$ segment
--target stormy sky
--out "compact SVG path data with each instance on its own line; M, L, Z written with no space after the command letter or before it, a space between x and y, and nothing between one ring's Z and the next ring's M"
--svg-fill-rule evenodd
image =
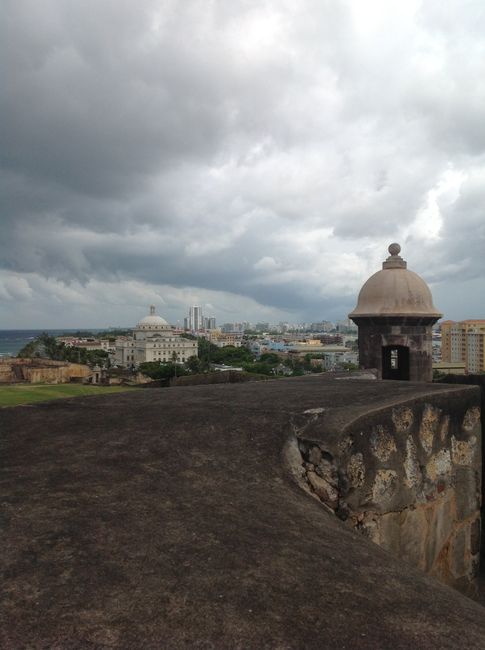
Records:
M485 317L485 2L474 0L187 0L2 0L1 55L0 328L95 327L133 325L153 304L172 324L183 318L192 303L222 322L238 320L307 321L342 318L353 308L362 282L381 265L390 242L399 241L410 268L430 282L436 306L449 318Z

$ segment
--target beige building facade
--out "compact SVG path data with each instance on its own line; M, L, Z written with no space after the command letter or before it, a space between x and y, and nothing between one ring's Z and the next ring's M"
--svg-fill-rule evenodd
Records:
M479 319L471 319L458 322L448 320L441 323L441 335L442 357L442 362L459 363L464 363L466 372L474 374L482 372L485 372L485 320Z
M140 363L151 362L170 362L185 363L190 357L198 355L198 345L196 340L190 340L182 337L162 318L155 313L155 306L150 306L150 313L137 324L131 337L117 337L115 345L114 363L119 366L126 367L138 367Z
M208 340L214 345L220 348L231 346L236 347L241 347L242 343L242 334L222 333L220 329L216 329L209 332L207 336Z

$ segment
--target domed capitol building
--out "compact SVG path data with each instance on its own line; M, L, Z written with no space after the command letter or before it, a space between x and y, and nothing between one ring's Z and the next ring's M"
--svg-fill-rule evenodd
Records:
M166 320L155 313L155 306L151 305L149 315L140 320L134 329L132 337L120 337L116 339L115 364L126 367L137 367L140 363L149 362L170 362L174 361L185 362L192 356L197 356L198 350L197 340L189 340L176 333Z

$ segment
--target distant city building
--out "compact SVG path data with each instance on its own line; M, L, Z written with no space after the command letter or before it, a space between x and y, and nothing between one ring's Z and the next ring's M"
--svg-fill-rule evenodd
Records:
M200 330L204 329L204 321L202 311L202 307L194 305L190 307L189 314L189 330L196 332Z
M464 363L466 372L474 374L485 371L485 320L470 320L460 321L462 322L447 321L441 322L441 358L443 362L450 363Z
M466 375L465 362L444 362L443 361L439 362L433 363L433 370L443 374Z
M87 350L88 351L102 350L108 352L114 350L109 339L82 338L69 336L61 336L56 338L57 343L63 343L67 347L74 347Z
M242 343L242 334L238 333L224 333L219 330L209 332L208 337L210 342L220 348L230 346L237 347L241 347Z
M319 336L319 338L320 342L325 345L342 345L343 343L343 336L340 334L323 334Z
M243 323L224 323L221 327L221 331L227 333L244 333L245 329L245 324Z
M214 317L204 317L203 322L204 320L204 328L210 330L215 330L216 328L216 318Z
M349 319L344 319L346 320L338 321L336 324L336 329L338 332L345 333L351 333L357 331L357 326Z
M198 350L197 341L184 338L175 333L174 329L162 318L155 313L155 307L151 306L149 315L142 319L136 326L131 337L120 337L116 339L114 361L116 365L128 367L137 367L140 363L157 361L162 362L185 362L192 356L197 356Z

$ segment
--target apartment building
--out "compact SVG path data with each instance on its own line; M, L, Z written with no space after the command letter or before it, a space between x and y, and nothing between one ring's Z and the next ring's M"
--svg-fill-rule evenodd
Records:
M476 373L485 372L485 358L484 354L485 342L485 320L476 320L471 319L459 322L451 321L445 321L441 323L441 340L442 362L457 363L461 362L465 364L466 373Z

